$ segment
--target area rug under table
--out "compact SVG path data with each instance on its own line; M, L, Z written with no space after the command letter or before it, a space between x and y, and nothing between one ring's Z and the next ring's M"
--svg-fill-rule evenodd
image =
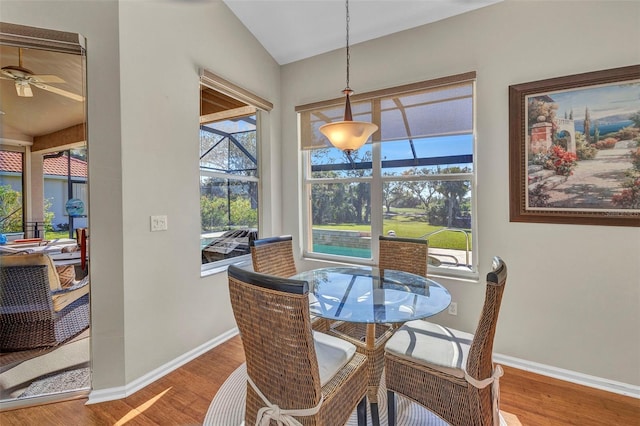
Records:
M246 364L243 364L230 375L216 394L210 405L204 421L204 426L240 426L243 422L244 418L246 391ZM397 408L397 426L448 426L446 422L422 407L397 394L396 398ZM381 425L387 425L387 405L386 390L383 377L379 390L378 405ZM357 420L355 410L347 423L347 426L357 426ZM371 413L367 413L368 424L371 425ZM501 426L508 426L501 415Z

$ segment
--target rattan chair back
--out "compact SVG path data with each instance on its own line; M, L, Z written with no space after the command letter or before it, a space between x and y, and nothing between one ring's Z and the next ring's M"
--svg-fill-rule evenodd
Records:
M493 404L493 395L497 398L498 392L493 390L492 385L478 386L480 382L496 384L502 369L495 370L492 358L494 337L500 308L507 277L507 268L502 259L495 257L493 263L493 269L487 276L486 294L480 318L475 333L469 337L470 341L465 341L469 346L464 375L449 373L416 359L410 359L389 351L385 352L385 364L389 403L389 425L395 425L394 393L399 393L419 403L437 414L451 425L458 426L478 425L487 426L498 424L498 416L493 413L498 404ZM456 335L461 332L449 329L447 334ZM419 352L419 348L412 349Z
M366 421L365 395L366 389L366 357L357 354L322 387L310 320L308 292L308 282L281 278L257 273L230 266L228 270L231 303L244 347L248 376L269 402L283 410L309 409L319 405L319 411L312 415L295 418L304 426L332 426L346 423L354 409L358 406L359 424L364 425ZM259 410L265 407L265 403L251 385L247 385L245 424L254 424Z
M265 274L286 278L293 276L297 273L293 252L292 235L279 236L250 241L250 247L254 271Z
M427 273L428 247L428 240L423 239L401 238L397 237L379 236L379 267L381 270L390 269L398 270L426 277Z
M271 275L284 278L289 278L297 273L293 252L292 235L285 235L250 241L250 247L252 258L253 268L255 272ZM313 315L311 318L313 329L317 331L326 332L330 325L330 321Z
M505 263L499 258L495 258L492 272L488 273L485 294L485 299L480 317L469 352L466 368L468 374L477 379L481 380L490 377L493 371L493 363L492 359L494 338L503 294L507 277L507 268Z

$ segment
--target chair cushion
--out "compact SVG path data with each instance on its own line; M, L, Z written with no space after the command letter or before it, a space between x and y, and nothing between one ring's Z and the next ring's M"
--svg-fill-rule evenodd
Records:
M356 347L352 344L339 338L315 331L313 331L314 343L319 369L319 373L322 387L329 382L337 372L345 366L349 362L356 352Z
M53 291L61 289L60 281L53 262L50 256L40 253L32 253L30 254L19 254L2 256L2 264L8 266L18 266L41 265L47 266L50 289Z
M90 288L88 284L73 290L69 290L53 295L52 298L54 310L55 312L59 312L67 306L75 301L81 297L89 293Z
M385 351L391 354L417 363L424 364L431 368L460 378L464 378L468 354L473 338L472 334L445 327L422 320L414 320L406 323L396 331L386 344Z
M75 283L75 265L56 265L55 267L57 272L60 283L61 288L67 288L73 286Z

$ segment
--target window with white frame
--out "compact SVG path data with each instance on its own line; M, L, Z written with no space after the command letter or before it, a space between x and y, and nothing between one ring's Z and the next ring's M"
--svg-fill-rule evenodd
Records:
M250 242L258 237L259 213L259 141L261 112L272 109L272 104L203 69L201 76L200 105L200 197L201 231L200 241L202 272L207 271L243 260L250 256Z
M300 117L304 169L304 256L367 264L377 262L377 243L379 235L429 239L430 273L469 276L478 272L473 254L475 229L474 104L475 72L352 96L353 120L375 122L380 128L366 145L349 155L331 146L318 129L325 123L342 120L343 106L340 99L297 107Z

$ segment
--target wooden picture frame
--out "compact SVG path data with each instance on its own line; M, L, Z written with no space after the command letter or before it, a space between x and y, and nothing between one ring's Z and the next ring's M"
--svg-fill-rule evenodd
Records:
M509 86L509 163L510 185L510 222L525 222L625 226L640 226L640 65L624 67L568 76Z

